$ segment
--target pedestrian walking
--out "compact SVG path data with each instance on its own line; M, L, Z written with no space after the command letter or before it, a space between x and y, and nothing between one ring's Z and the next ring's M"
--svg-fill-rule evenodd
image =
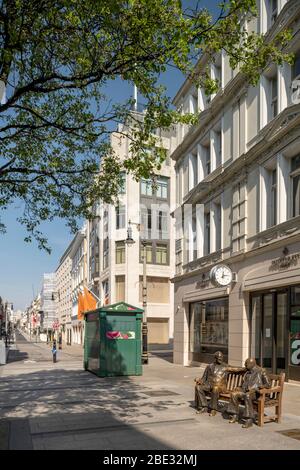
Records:
M56 340L54 340L53 343L52 351L53 359L53 363L56 363L57 353Z

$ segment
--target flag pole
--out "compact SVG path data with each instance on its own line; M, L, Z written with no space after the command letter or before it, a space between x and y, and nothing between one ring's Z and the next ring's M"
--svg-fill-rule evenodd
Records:
M101 303L101 299L95 294L94 295L94 291L93 293L88 287L86 287L87 289L98 301L99 302Z

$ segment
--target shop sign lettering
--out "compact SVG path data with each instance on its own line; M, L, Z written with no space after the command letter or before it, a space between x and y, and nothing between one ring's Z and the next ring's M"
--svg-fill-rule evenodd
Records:
M300 339L298 339L291 342L291 364L296 365L300 365Z
M287 256L283 256L277 259L272 261L271 265L271 269L275 270L276 269L288 268L288 267L297 265L300 258L300 253L296 254L295 254Z

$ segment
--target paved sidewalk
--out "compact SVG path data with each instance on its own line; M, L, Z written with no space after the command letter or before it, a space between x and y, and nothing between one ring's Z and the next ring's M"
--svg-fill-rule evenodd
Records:
M202 374L202 369L172 364L169 353L159 354L152 352L149 363L144 369L143 376L129 377L101 378L82 370L81 356L62 354L60 362L53 364L49 359L49 346L17 342L19 354L25 357L0 368L0 445L15 449L103 449L107 450L138 449L151 450L210 449L280 449L300 449L300 440L283 435L279 432L295 429L300 430L300 386L287 384L285 386L282 424L270 423L261 428L255 427L246 430L237 424L231 425L219 414L213 418L206 415L196 415L193 406L193 378Z

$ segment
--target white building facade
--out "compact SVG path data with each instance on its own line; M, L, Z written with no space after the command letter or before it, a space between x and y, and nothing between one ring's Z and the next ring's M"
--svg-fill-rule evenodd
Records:
M294 32L288 50L295 53L295 64L278 66L270 64L263 73L257 87L250 86L238 71L232 72L225 54L217 57L211 73L220 80L220 88L217 94L208 99L202 89L197 89L187 80L176 95L174 102L178 109L201 112L199 125L192 127L178 127L176 147L171 156L175 163L176 175L176 274L173 280L175 287L175 309L174 362L187 365L193 362L210 362L216 350L221 350L230 364L241 365L247 357L252 356L262 365L275 373L283 370L289 379L300 379L300 105L295 98L294 83L300 76L300 1L284 1L260 0L258 17L247 24L248 30L266 33L266 41L287 26ZM234 281L223 287L212 282L211 269L221 264L231 269ZM201 57L198 66L205 67L205 57Z
M146 242L147 262L146 266L147 284L147 308L148 342L154 344L168 344L173 337L173 286L170 280L174 273L174 233L173 222L170 218L170 207L174 208L175 200L175 176L173 162L169 158L156 178L156 184L154 188L150 181L143 180L138 182L124 172L123 177L124 183L117 207L100 202L95 210L97 214L96 218L88 223L87 235L88 249L88 284L90 288L101 300L102 304L110 304L123 301L138 307L142 307L143 250L142 242ZM130 139L122 137L116 132L112 137L112 145L120 158L128 156ZM128 229L130 225L133 243L127 245ZM163 145L168 149L170 145L169 139L162 137Z
M73 240L69 254L71 262L71 300L72 304L71 323L70 327L71 329L71 337L70 344L76 344L83 345L84 341L84 321L79 319L78 318L78 296L79 292L83 292L83 288L87 285L87 260L86 225L80 230L78 231Z
M73 241L72 241L61 258L60 257L59 265L56 271L57 297L57 313L59 321L60 327L60 331L62 335L62 341L67 344L71 344L71 325L72 305L71 292L72 284L71 273L72 265L72 261L70 257L70 251Z
M56 276L55 273L44 273L43 277L40 301L41 315L41 328L51 336L55 333L53 326L58 321L57 312L56 296L57 296Z

